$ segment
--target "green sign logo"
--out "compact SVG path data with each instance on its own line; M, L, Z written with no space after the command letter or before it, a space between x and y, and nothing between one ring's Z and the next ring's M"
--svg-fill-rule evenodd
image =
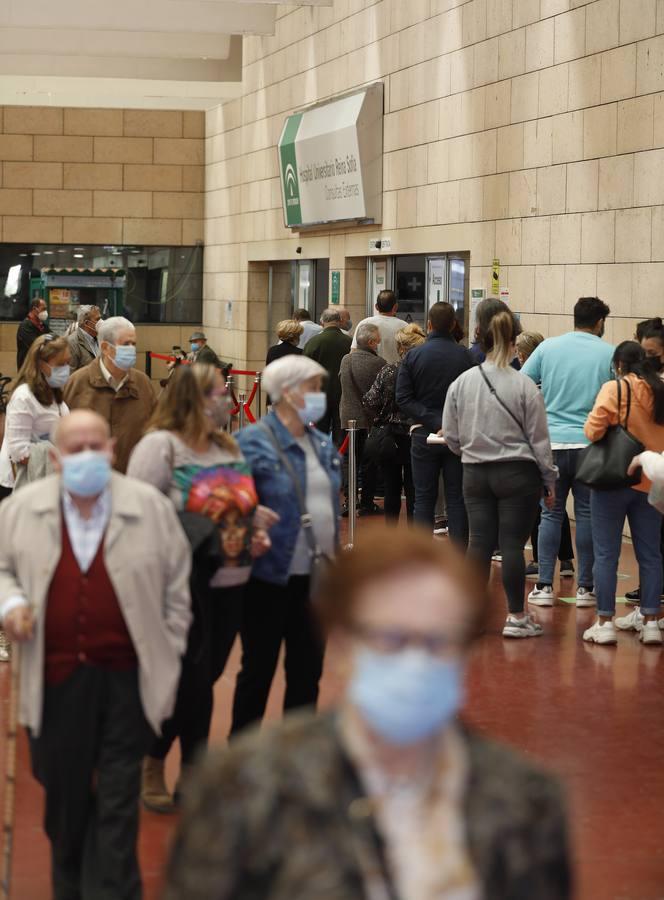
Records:
M298 225L302 223L302 216L295 144L297 134L302 118L302 113L288 118L279 146L281 166L282 185L286 222L288 226Z

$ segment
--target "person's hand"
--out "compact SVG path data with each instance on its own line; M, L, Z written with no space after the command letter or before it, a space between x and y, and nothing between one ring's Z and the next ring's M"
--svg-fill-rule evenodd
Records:
M555 488L547 488L544 492L543 498L544 500L544 504L548 511L554 508L556 497Z
M13 608L4 618L3 628L10 641L15 642L24 642L32 639L34 635L35 618L32 610L28 605Z
M260 504L255 510L253 522L255 529L268 530L280 521L280 515L271 509Z
M438 437L444 437L444 431L441 427L436 433Z
M634 475L638 469L642 467L641 460L641 454L635 456L629 466L627 472L628 475Z
M259 528L254 530L251 540L250 551L252 558L258 558L265 554L271 548L272 544L271 540L266 530L261 528Z

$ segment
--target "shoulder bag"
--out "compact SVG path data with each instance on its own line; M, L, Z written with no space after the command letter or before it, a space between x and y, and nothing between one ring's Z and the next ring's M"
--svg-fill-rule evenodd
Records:
M299 480L291 462L284 451L273 431L267 423L260 421L258 425L268 436L282 464L292 480L300 515L300 521L309 549L311 562L310 579L310 595L315 596L319 584L331 562L330 558L326 555L318 545L313 527L313 520L306 507L306 500Z
M642 474L640 469L632 476L627 475L627 470L633 458L646 448L628 429L628 423L631 406L631 387L628 381L623 381L627 388L627 402L624 423L609 428L603 438L591 444L580 453L575 479L596 490L609 490L634 486L641 481ZM617 379L618 417L620 423L621 398L621 379Z
M395 461L399 452L391 423L378 424L371 424L364 447L363 454L369 459L378 464L383 464ZM352 367L352 360L349 360L349 375L361 402L363 395L355 378Z

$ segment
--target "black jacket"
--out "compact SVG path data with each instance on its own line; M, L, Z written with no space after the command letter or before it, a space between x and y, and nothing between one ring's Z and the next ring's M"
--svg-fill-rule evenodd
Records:
M34 324L30 318L26 317L20 324L18 328L16 337L17 349L17 370L20 369L33 342L39 337L51 332L47 325L40 328Z
M303 351L299 347L295 346L289 342L285 341L272 346L268 350L266 360L266 366L272 362L288 355L302 355Z
M436 433L441 427L443 407L449 387L461 374L475 365L474 361L466 348L456 342L453 337L439 332L431 332L424 344L409 351L400 365L397 377L396 402L402 413L416 424L424 425L430 432Z
M223 563L223 559L220 549L218 527L214 521L197 513L183 511L178 513L178 517L191 546L192 556L192 570L190 580L192 619L185 658L188 663L199 663L206 655L206 640L210 634L208 610L208 601L210 580Z

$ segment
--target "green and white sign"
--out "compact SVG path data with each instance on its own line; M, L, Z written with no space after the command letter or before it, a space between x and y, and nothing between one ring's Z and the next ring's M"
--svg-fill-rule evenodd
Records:
M331 305L337 305L340 303L341 287L341 272L335 269L331 274Z
M334 222L351 221L379 224L382 218L383 122L383 84L377 84L366 89L293 115L286 119L279 143L279 151L284 219L286 227L297 228Z

